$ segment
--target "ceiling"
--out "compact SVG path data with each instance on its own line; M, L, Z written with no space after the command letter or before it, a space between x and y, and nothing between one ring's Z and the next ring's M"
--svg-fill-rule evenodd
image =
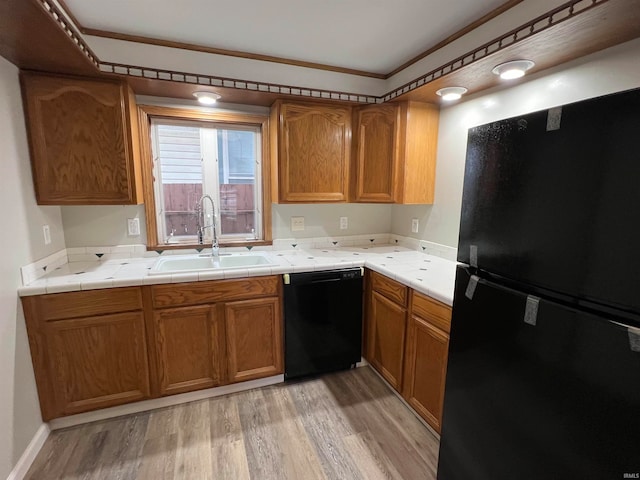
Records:
M502 0L315 0L238 0L232 1L190 0L184 3L170 0L63 0L67 8L84 28L152 38L277 57L365 71L385 75L470 24L504 5L518 2Z

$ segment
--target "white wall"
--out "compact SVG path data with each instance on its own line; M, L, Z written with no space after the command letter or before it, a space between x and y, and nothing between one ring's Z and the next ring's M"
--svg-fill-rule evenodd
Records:
M61 208L66 243L66 247L104 246L119 245L146 244L145 212L144 205L128 205L124 206L66 206ZM139 218L141 236L127 236L127 218Z
M0 152L0 203L3 207L4 228L0 253L0 386L0 478L7 477L38 428L42 424L22 309L17 294L17 289L21 284L20 267L57 251L65 247L60 207L38 207L35 202L17 68L0 57ZM42 232L42 224L51 225L52 243L45 247Z
M321 205L311 204L294 205L290 204L282 205L273 205L273 235L275 239L284 238L300 238L334 236L357 235L372 233L390 233L392 205L376 204L325 204ZM305 218L305 230L292 232L290 228L290 220L291 216L301 216ZM339 223L340 216L346 216L348 220L348 229L340 230Z
M458 238L467 134L468 128L521 114L611 93L640 87L640 38L626 43L531 76L509 88L494 89L483 94L473 96L458 104L442 109L440 115L436 174L435 203L431 206L394 206L392 213L392 233L414 237L450 246L457 246ZM411 234L410 229L412 217L419 218L421 227L418 234Z
M300 238L367 234L368 233L387 233L391 231L391 205L357 204L333 204L317 205L313 204L289 205L274 205L272 212L272 226L274 239L285 238ZM100 246L142 244L146 244L145 213L143 205L131 206L90 206L62 207L62 217L67 247ZM140 218L141 236L127 237L127 218ZM290 216L305 216L305 231L290 232ZM339 220L340 216L348 216L349 226L347 230L339 230Z

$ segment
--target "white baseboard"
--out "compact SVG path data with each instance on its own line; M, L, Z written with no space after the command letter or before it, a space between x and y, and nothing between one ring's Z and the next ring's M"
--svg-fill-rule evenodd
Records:
M207 389L137 402L119 406L54 419L49 422L50 430L55 430L92 422L156 409L204 399L238 392L271 385L284 382L284 374L270 377Z
M7 480L22 480L25 476L39 452L44 444L50 433L50 427L44 422L37 430L32 439L15 466L7 478Z

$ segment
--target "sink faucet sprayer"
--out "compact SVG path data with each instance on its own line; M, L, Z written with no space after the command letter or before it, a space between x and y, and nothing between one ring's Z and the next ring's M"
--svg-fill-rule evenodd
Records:
M216 225L215 206L214 201L210 195L205 194L199 199L196 213L198 223L200 222L201 214L203 218L203 225L198 227L198 241L201 245L203 242L203 231L207 228L212 227L212 257L216 258L219 257L219 246ZM209 200L211 204L212 222L208 225L204 225L204 217L205 211L203 204L205 199Z

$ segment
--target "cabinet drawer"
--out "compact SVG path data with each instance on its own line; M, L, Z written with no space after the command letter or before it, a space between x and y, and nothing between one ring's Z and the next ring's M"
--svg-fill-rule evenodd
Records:
M371 272L371 279L372 289L376 291L391 300L403 306L407 306L407 294L408 288L400 283L395 281L375 272Z
M270 276L233 280L226 280L186 283L180 284L167 284L152 286L153 307L157 308L203 304L257 297L278 296L280 276Z
M427 320L435 326L448 333L450 332L451 316L451 307L446 305L420 293L413 291L412 296L412 306L411 310L412 314Z
M38 312L38 317L44 321L50 321L110 314L138 310L142 309L141 291L139 287L126 287L122 288L60 293L38 296L36 301Z

